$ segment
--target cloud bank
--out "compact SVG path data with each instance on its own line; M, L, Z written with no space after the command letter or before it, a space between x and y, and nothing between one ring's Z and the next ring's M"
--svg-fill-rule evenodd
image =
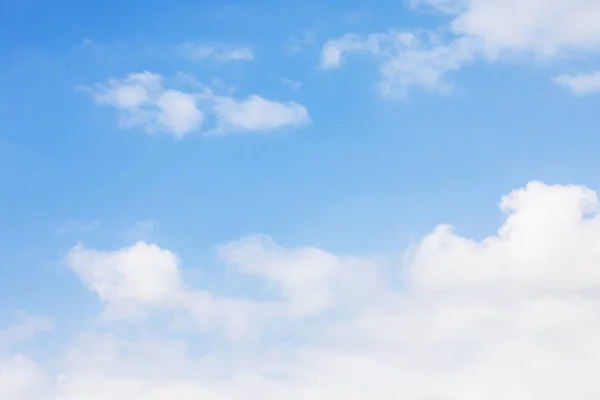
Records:
M495 234L478 241L458 235L450 226L440 225L408 251L401 260L333 254L313 247L284 248L267 236L251 236L217 246L216 252L224 266L238 279L250 282L240 294L217 290L209 281L196 286L186 281L183 261L173 251L141 241L123 249L101 250L78 245L69 251L64 263L97 298L102 307L99 321L69 340L56 358L46 359L10 346L0 353L0 398L10 400L68 400L265 399L398 399L417 400L596 399L600 394L595 368L600 364L600 209L597 194L587 187L550 185L534 182L503 197L499 207L507 216ZM32 338L50 328L45 320L30 319L0 332L11 343Z

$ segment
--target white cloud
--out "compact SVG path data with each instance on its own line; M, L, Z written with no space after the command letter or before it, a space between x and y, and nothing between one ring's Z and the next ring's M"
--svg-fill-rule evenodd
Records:
M471 49L471 42L466 40L457 40L448 45L439 45L424 49L418 47L401 51L381 68L382 79L379 85L380 92L385 96L392 96L396 95L405 96L411 87L419 87L428 91L446 94L452 91L454 85L445 79L446 74L459 69L474 59Z
M163 79L161 75L145 71L145 72L129 74L127 78L121 80L111 79L106 85L97 85L94 91L94 95L98 103L114 106L120 111L120 121L122 126L129 127L140 127L149 132L165 132L179 138L199 128L202 124L204 117L203 112L197 107L196 100L193 95L176 90L167 90L163 88L162 83Z
M373 271L369 271L373 266L369 261L347 257L339 257L316 248L308 247L292 249L286 249L276 244L269 236L252 236L219 247L218 252L223 261L240 273L259 276L286 301L285 310L286 315L303 316L316 314L332 308L339 300L346 301L351 297L360 294L361 290L371 290L379 279ZM360 283L361 288L357 287L356 283Z
M218 253L225 264L240 274L256 276L267 282L267 288L273 289L277 298L267 302L254 301L250 299L218 296L200 288L191 288L184 286L178 256L153 244L138 242L132 246L114 251L103 251L77 246L70 251L66 260L67 266L78 275L87 288L95 292L106 307L103 317L104 321L135 320L146 317L151 311L169 311L181 317L188 318L205 330L224 329L232 336L248 333L253 336L251 324L256 324L265 318L315 315L333 306L337 292L353 291L352 279L360 279L371 288L377 279L368 270L368 264L358 259L340 258L314 248L305 248L285 250L267 236L253 236L218 247ZM344 276L350 270L354 271L352 278Z
M514 298L523 294L528 296L585 294L600 287L600 277L598 270L600 251L593 243L600 238L600 219L594 216L600 211L596 193L583 187L548 186L535 182L522 189L518 190L503 198L500 207L509 216L496 235L477 242L457 236L446 226L441 226L424 240L414 256L412 268L414 282L424 293L454 291L465 296L473 290L484 291L488 295L507 295Z
M452 31L457 35L464 35L480 40L485 52L492 57L501 55L505 52L531 54L542 57L550 57L564 51L597 51L600 44L600 26L597 22L600 18L600 2L596 0L513 0L509 1L487 0L473 0L467 1L457 0L454 9L459 10L451 25Z
M70 266L104 303L130 299L154 309L168 309L175 294L185 294L175 308L206 319L195 321L212 328L213 338L194 334L174 336L140 321L139 333L123 337L115 333L83 334L70 344L66 354L51 364L13 357L0 360L0 396L9 400L89 400L243 399L398 399L417 400L594 399L600 397L600 384L595 373L600 360L600 204L595 192L582 186L551 186L534 182L503 197L500 206L507 218L495 234L481 240L467 239L443 224L422 239L392 271L379 259L335 255L313 247L284 248L265 236L253 236L219 246L217 253L236 278L249 278L244 293L234 296L190 287L183 283L176 254L142 242L121 251L97 251L78 246L70 252ZM257 331L258 341L235 342L232 327L242 336ZM258 299L255 294L266 289L276 297ZM27 391L44 386L44 395Z
M566 75L562 75L555 77L554 81L559 85L567 88L574 94L582 96L588 95L600 92L600 70L586 74Z
M139 127L150 133L157 132L166 132L178 138L201 129L206 115L216 118L216 126L206 130L224 134L236 131L268 131L290 126L296 127L311 121L307 109L302 105L292 101L286 103L268 100L256 95L249 96L244 100L237 100L233 97L217 95L211 90L195 81L193 86L200 91L188 92L165 88L163 84L164 78L159 74L144 72L130 74L124 80L110 79L107 84L101 84L90 90L98 103L112 106L119 110L121 127ZM191 79L186 77L185 82L190 83ZM178 81L184 81L180 75Z
M197 108L195 99L192 95L174 90L166 90L157 100L157 106L161 111L157 117L158 122L165 126L169 127L176 136L180 136L192 131L202 122L203 116L202 112Z
M356 52L367 52L379 56L383 62L381 90L384 95L396 93L403 95L410 86L432 87L431 82L444 93L451 87L442 81L445 73L461 68L479 56L491 61L500 61L508 58L529 57L544 59L596 52L600 50L600 2L596 0L513 0L509 1L489 0L415 0L410 2L414 6L425 4L445 13L451 18L448 24L441 29L450 33L449 37L443 40L424 40L415 48L402 41L396 33L361 36L351 34L327 42L323 45L321 66L326 67L338 67L345 54ZM390 76L399 84L392 87L386 83ZM418 37L427 36L419 32ZM413 33L401 33L408 36Z
M310 120L307 109L302 105L295 102L282 103L267 100L257 95L253 95L244 100L238 101L229 97L216 97L214 105L214 111L219 121L220 129L231 130L266 131L280 128L288 126L299 126L308 123Z
M89 288L98 294L99 298L106 302L115 301L133 301L145 304L157 304L168 300L170 296L178 291L181 283L178 266L179 261L176 255L155 245L139 242L130 247L116 252L105 252L87 249L80 245L71 250L67 258L67 264L83 281Z
M239 61L251 61L255 59L253 52L248 47L235 47L224 44L219 44L197 43L187 42L178 47L179 51L186 57L194 61L197 61L205 59L211 59L221 63L225 63Z

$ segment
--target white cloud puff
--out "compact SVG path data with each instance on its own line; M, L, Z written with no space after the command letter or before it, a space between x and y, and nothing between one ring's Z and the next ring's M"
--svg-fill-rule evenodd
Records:
M337 67L345 54L356 52L367 52L377 55L383 60L381 89L384 95L397 94L404 95L407 89L413 86L429 89L433 87L442 88L441 92L447 92L448 86L441 80L446 73L463 67L478 57L493 61L517 57L533 57L539 59L549 59L566 55L597 53L600 49L600 2L596 0L514 0L510 1L492 0L412 0L412 6L427 5L450 16L451 20L443 30L448 32L449 36L443 40L425 40L420 47L407 46L404 40L395 32L388 34L383 33L364 36L350 35L326 42L323 48L321 66L326 67ZM390 77L399 84L392 88L388 83ZM431 31L418 36L435 36ZM403 36L412 34L404 31Z
M236 295L186 285L175 253L143 242L118 251L99 251L77 246L66 260L70 267L103 302L134 301L148 308L149 318L156 310L167 310L174 319L184 314L196 318L194 329L203 329L210 334L198 336L194 331L176 334L137 320L130 324L134 330L123 336L106 324L102 333L84 332L68 346L64 356L50 363L6 355L0 362L0 395L7 400L94 400L239 399L398 399L417 400L594 399L600 397L600 384L595 374L600 361L600 205L595 191L581 186L555 186L534 182L503 197L499 207L507 216L497 233L479 241L461 236L444 224L418 242L393 269L383 260L332 254L314 247L284 248L266 236L253 236L219 246L216 253L237 278L251 277L244 293ZM237 340L253 334L256 340ZM269 297L255 296L267 290Z
M163 302L180 287L180 278L178 266L179 262L176 255L155 245L139 242L128 248L114 252L105 252L87 249L80 245L71 250L67 258L67 264L83 281L93 291L104 301L131 300L142 303L155 304Z
M179 138L202 128L206 116L212 116L217 121L216 125L206 130L222 134L243 131L271 131L286 127L296 127L311 121L306 107L294 102L284 103L265 99L257 95L252 95L242 101L226 96L215 95L212 90L206 88L199 92L186 92L179 90L165 88L163 84L165 80L162 75L145 71L140 73L133 73L122 79L110 79L107 83L98 85L90 89L98 103L115 107L120 112L120 125L129 128L141 128L150 133L165 132Z
M478 242L457 236L446 226L442 226L424 240L414 256L412 267L414 284L425 292L456 292L464 295L472 290L483 291L488 295L496 294L509 296L551 294L583 294L600 287L600 275L598 269L600 258L600 248L594 245L600 237L600 219L595 218L598 208L598 200L595 192L582 187L547 186L540 183L531 183L524 189L518 190L503 198L500 206L509 216L497 235Z

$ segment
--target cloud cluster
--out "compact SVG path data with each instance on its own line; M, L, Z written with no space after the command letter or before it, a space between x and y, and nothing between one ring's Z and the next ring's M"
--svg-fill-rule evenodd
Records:
M412 6L428 6L448 15L451 21L442 29L449 33L440 39L432 32L421 34L435 39L416 44L414 39L406 40L413 32L394 32L363 36L352 35L329 41L324 45L322 55L322 67L339 67L341 57L346 54L367 51L380 57L383 61L381 86L383 95L402 95L413 86L446 92L449 87L443 78L446 73L461 68L479 57L492 62L514 57L533 57L539 59L548 59L575 54L597 53L600 49L600 3L596 0L555 0L547 1L531 0L509 1L487 0L413 0ZM390 85L391 80L396 86Z
M304 106L294 102L282 103L265 99L257 95L252 95L244 100L237 100L232 97L215 95L212 90L205 88L199 92L191 92L168 88L164 86L165 78L159 74L146 71L138 73L132 73L123 79L111 79L107 82L88 89L99 104L112 106L119 111L120 125L127 128L140 128L150 133L164 132L180 138L192 132L201 130L207 117L212 117L218 121L207 130L215 133L222 134L238 131L264 131L299 126L310 121L309 113Z
M600 207L596 192L581 186L553 186L534 182L503 197L500 206L507 218L495 234L479 241L457 235L450 226L442 225L420 240L394 267L379 259L332 254L312 247L284 248L266 236L253 236L219 246L216 251L225 266L240 279L251 278L244 293L233 294L190 285L184 278L179 258L171 251L143 242L115 251L93 250L80 245L71 250L65 263L81 280L121 322L105 318L102 332L86 331L68 345L63 357L50 363L12 354L0 359L0 397L9 400L92 400L239 399L398 399L417 400L594 399L600 397L600 385L595 375L600 361ZM178 322L189 319L193 325L171 324L168 328L156 331L152 322L159 314ZM124 321L138 329L134 336L117 334ZM131 309L144 311L132 319ZM188 334L173 333L176 326ZM197 336L198 329L209 334Z
M452 91L453 85L446 80L446 74L459 69L467 63L472 62L475 57L474 49L475 45L473 41L467 39L455 40L449 44L443 43L438 36L430 34L417 34L409 32L399 32L394 31L384 34L373 34L366 36L348 34L339 39L328 41L324 46L322 52L321 67L326 69L339 68L348 53L368 53L383 59L381 70L381 80L379 84L380 93L387 97L405 97L410 89L415 87L439 94L446 94Z

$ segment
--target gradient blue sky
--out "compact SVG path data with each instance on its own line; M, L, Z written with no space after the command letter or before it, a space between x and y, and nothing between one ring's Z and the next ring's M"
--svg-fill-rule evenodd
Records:
M452 224L460 235L477 239L494 234L504 218L497 206L501 196L536 179L551 184L581 184L593 189L600 187L598 151L600 98L591 89L583 94L556 77L593 73L600 60L600 33L590 30L589 37L557 36L547 55L530 44L499 43L498 54L473 49L475 59L441 75L455 88L444 94L416 85L400 96L385 96L378 90L379 68L396 50L343 50L343 62L328 69L323 60L327 43L337 46L345 39L361 44L370 33L437 31L443 46L463 36L484 40L491 31L458 33L449 26L455 14L442 12L434 5L460 3L423 0L418 8L402 1L215 1L84 1L0 0L0 255L0 321L8 325L17 309L53 318L57 326L80 325L98 311L97 299L64 264L66 255L78 244L111 252L144 239L178 254L191 283L212 276L216 294L224 274L214 246L254 234L268 234L286 249L308 244L337 254L398 255L440 224ZM274 102L294 102L306 108L310 121L270 129L207 135L199 128L178 139L168 132L149 133L142 127L122 127L116 108L96 102L93 94L102 84L143 70L162 75L168 80L182 73L239 100L255 94ZM177 46L190 42L250 49L254 59L220 62L208 56L200 60L187 59ZM543 33L553 23L537 22ZM285 80L302 83L296 89ZM576 0L572 8L587 6Z

